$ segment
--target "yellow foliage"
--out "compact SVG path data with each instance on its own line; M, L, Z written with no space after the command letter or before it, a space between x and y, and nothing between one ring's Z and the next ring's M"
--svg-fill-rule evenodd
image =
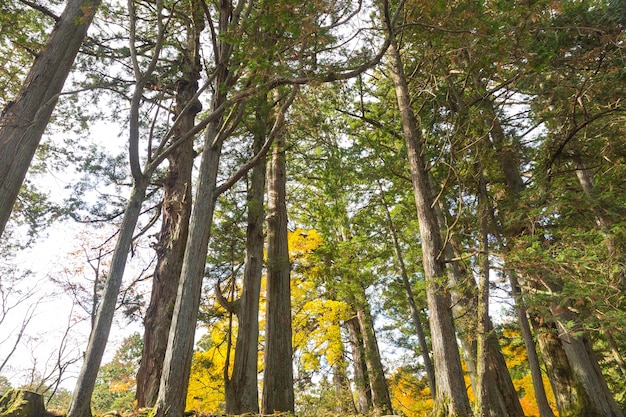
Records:
M293 345L295 351L300 351L304 370L311 371L319 369L322 357L325 357L327 363L331 365L339 363L343 357L343 343L341 337L341 324L351 317L352 313L349 305L344 302L322 298L318 293L319 289L310 277L315 273L310 254L324 242L318 232L313 229L306 231L297 229L289 234L290 259L307 268L292 274L292 303L294 307L293 324Z
M390 384L390 391L393 409L408 417L420 417L429 415L433 408L433 403L428 385L425 379L418 379L412 371L401 368L391 377Z
M209 334L204 337L209 346L206 351L198 351L193 354L192 364L187 398L186 408L190 410L194 410L201 413L211 414L223 412L225 397L223 374L226 362L227 344L226 340L227 336L227 323L221 322L213 326ZM230 355L231 362L234 355L234 347Z
M539 417L539 411L536 400L531 375L529 374L520 379L513 380L513 383L517 392L523 394L520 398L520 403L523 409L525 416L532 417ZM545 388L548 401L555 415L558 415L554 395L547 377L543 375L543 383Z
M288 234L288 242L289 252L291 260L304 258L321 245L323 241L320 235L314 228L307 231L297 228Z

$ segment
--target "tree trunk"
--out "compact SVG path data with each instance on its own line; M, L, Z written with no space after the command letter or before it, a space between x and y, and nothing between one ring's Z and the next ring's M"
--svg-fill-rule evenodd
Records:
M516 201L524 187L524 182L519 170L519 159L514 148L506 144L506 136L491 102L486 108L487 121L490 125L489 137L498 157L498 164L503 172L509 201ZM509 275L512 294L516 304L518 319L527 352L535 396L541 417L553 417L554 413L548 402L542 377L535 343L528 323L528 319L522 296L519 292L519 285L516 274L513 270ZM520 226L509 226L509 235L519 233Z
M489 389L490 382L488 378L489 356L489 341L492 328L489 313L489 287L490 273L488 219L487 185L479 163L479 174L478 196L480 232L480 253L478 258L479 268L479 279L477 303L477 352L476 356L477 370L477 381L475 387L475 417L489 417L491 412Z
M293 370L292 357L293 353L292 338L290 275L291 267L289 257L286 200L285 143L284 134L279 133L274 144L271 163L268 170L268 227L266 315L265 348L264 362L265 364L262 403L262 413L269 414L276 412L294 412Z
M354 414L356 411L349 379L348 378L346 370L346 362L342 360L332 365L333 373L333 384L335 396L337 401L335 411L340 414Z
M68 0L67 5L47 40L45 48L37 56L15 99L7 104L0 116L0 235L1 237L24 179L37 147L41 139L86 33L102 0Z
M397 235L396 230L391 217L390 211L385 199L382 187L378 182L379 189L381 193L381 200L384 208L390 234L391 234L396 260L398 263L403 284L406 293L410 308L412 321L417 335L428 380L431 396L435 401L436 397L436 392L435 375L422 323L419 315L419 311L416 305L413 292Z
M378 416L382 415L393 414L391 402L387 382L385 377L379 349L371 315L364 288L359 286L357 290L359 294L355 294L357 317L362 337L364 353L364 357L367 369L368 377L371 393L372 402L374 410L374 414Z
M539 335L539 344L556 399L559 415L563 417L576 416L603 416L608 417L623 416L609 390L599 367L597 359L584 332L580 336L573 334L572 330L567 328L564 323L574 323L577 329L578 318L565 306L555 304L551 308L553 317L542 317L541 321L535 316L534 323L536 329L548 328ZM490 130L490 138L500 157L498 161L506 179L507 187L507 200L514 203L523 189L523 183L513 151L504 146L504 132L492 108L489 115L492 119L492 126ZM562 289L562 282L558 277L546 279L526 277L530 285L542 286L548 283L552 292L558 294ZM512 239L526 231L526 225L516 223L507 225L506 236Z
M218 121L208 125L199 173L196 195L191 216L188 241L186 245L181 274L169 335L157 400L155 406L155 416L180 417L184 414L192 356L197 317L201 295L203 277L215 205L215 191L222 144L222 140L215 141L218 135ZM217 108L223 97L214 98L213 110Z
M508 275L512 294L515 304L515 308L518 318L520 329L527 353L529 365L535 397L540 415L540 417L555 417L553 411L548 402L544 384L535 342L531 331L527 314L522 297L519 291L519 284L515 272L511 271Z
M227 89L234 82L229 76L229 64L232 48L227 42L217 38L213 40L216 71L212 84L214 91L210 110L215 117L207 125L196 187L196 195L191 214L189 231L177 294L159 388L154 410L154 417L179 417L184 414L193 353L195 332L207 254L217 195L216 186L222 147L226 135L222 132L224 105L226 101ZM228 1L222 0L219 4L219 34L226 34L233 16L232 6Z
M264 199L266 167L266 159L262 158L258 164L252 169L247 198L248 220L246 235L246 257L242 293L237 309L238 327L232 375L226 386L226 414L258 413L259 409L258 382L258 342L259 330L258 319L264 249ZM265 109L268 103L263 103L257 108L256 121L253 129L254 137L254 154L258 153L266 140L268 115Z
M424 159L424 144L411 107L409 92L402 61L394 38L392 39L389 51L391 75L395 86L409 161L411 178L415 198L420 230L420 239L422 247L424 272L427 283L427 295L436 380L437 399L434 404L434 416L456 416L463 417L472 415L465 386L452 315L450 294L441 280L445 277L445 267L441 258L443 247L436 214L433 207L433 196Z
M371 391L366 369L365 356L363 346L363 341L359 324L356 316L346 322L347 327L349 332L349 336L353 366L357 413L367 415L372 405Z
M147 179L143 178L135 182L131 195L127 204L114 251L110 269L101 300L90 335L86 352L84 356L84 361L73 394L67 417L92 417L90 405L96 380L110 331L129 251L138 219L145 196L148 183Z
M137 376L136 407L152 407L156 401L167 343L188 233L192 200L191 181L194 157L193 140L188 140L177 147L168 158L168 168L163 182L162 225L156 246L157 263L154 272L150 302L144 320L144 342L141 361ZM175 141L194 126L196 114L200 109L197 105L183 114L183 110L197 91L198 66L196 70L186 71L186 77L178 82L176 113L181 120L171 140Z
M477 387L479 383L477 364L478 352L477 338L478 328L477 316L473 313L478 311L478 295L479 291L474 278L461 261L454 261L448 269L449 284L458 336L463 349L471 381L473 387ZM523 417L524 413L520 403L518 394L514 386L498 341L493 332L493 325L489 319L484 353L487 359L485 381L487 400L488 414L495 417L505 415L512 417ZM445 255L447 259L459 258L461 254L457 237L452 234L445 249ZM444 225L442 204L436 207L440 219L440 227Z
M558 331L558 335L574 375L576 385L581 387L583 392L580 397L586 406L581 408L579 403L576 416L603 417L624 417L619 408L603 377L596 355L586 333L578 324L570 329L569 324L578 322L574 313L554 303L552 307L553 314L556 318L556 324ZM565 415L560 413L561 417Z

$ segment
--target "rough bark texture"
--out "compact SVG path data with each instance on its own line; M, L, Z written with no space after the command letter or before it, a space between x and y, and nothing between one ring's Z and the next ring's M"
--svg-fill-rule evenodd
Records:
M454 314L457 318L455 322L465 357L473 388L478 386L477 367L478 348L477 343L477 322L473 313L477 311L478 299L478 289L475 281L462 263L454 261L448 271ZM493 325L489 320L485 349L487 360L485 380L488 414L494 417L505 415L512 417L523 417L523 411L504 358L497 339L493 333ZM446 246L445 256L450 259L459 257L458 244L454 235Z
M343 360L334 364L332 368L333 372L333 385L336 401L335 412L342 414L354 414L356 411L351 388L346 369L347 365Z
M505 134L498 117L491 103L487 108L487 121L491 126L489 138L499 157L498 162L505 180L509 201L516 201L524 187L524 182L519 170L520 162L515 150L511 146L507 146ZM519 291L519 284L515 273L513 270L509 275L513 296L515 300L519 324L527 351L533 386L538 407L541 417L553 417L554 414L548 402L541 372L535 343L531 332L525 307L523 302L522 295Z
M92 327L84 360L73 394L67 417L91 417L90 403L96 380L110 331L128 255L137 222L140 214L148 183L146 179L139 179L135 183L125 210L116 245L114 251L108 276L97 313Z
M207 253L216 201L216 187L219 164L223 142L225 138L221 131L223 120L223 106L226 100L226 90L233 80L229 76L228 66L232 48L229 44L214 38L216 66L216 73L213 81L214 91L210 109L214 117L206 128L195 196L190 222L189 232L172 320L157 399L154 410L154 416L180 417L184 414L193 352L196 325ZM219 3L219 34L226 34L233 18L233 12L230 2L224 0Z
M515 301L515 306L521 333L525 346L527 352L529 369L530 369L532 381L539 412L541 417L554 417L554 413L548 402L544 384L535 342L532 334L522 296L519 290L519 284L516 276L514 272L509 272L509 280L511 287L512 296Z
M262 411L265 415L277 412L294 412L293 370L292 359L293 350L292 345L290 273L290 263L289 258L286 201L285 143L283 134L278 134L274 144L271 163L268 172L268 226L266 320L264 365L265 363L262 403Z
M184 412L192 357L196 323L202 288L206 256L215 206L215 198L214 194L221 151L221 141L211 146L217 135L218 124L212 123L208 127L200 168L195 202L192 212L189 232L171 325L157 400L155 406L155 416L181 417Z
M169 332L188 233L191 210L191 176L194 158L193 143L190 139L178 147L168 158L168 168L163 182L162 225L156 245L157 263L154 271L150 302L144 320L144 342L141 361L137 376L136 407L153 407L157 397ZM179 132L172 137L174 141L192 127L197 111L194 110L180 114L197 89L197 83L180 80L178 87L177 106L179 117L185 118L178 127Z
M259 330L258 319L263 263L264 238L263 231L265 213L264 206L266 163L264 158L252 169L247 197L248 218L246 236L246 259L245 263L242 293L237 310L238 327L232 375L226 386L226 413L231 414L259 413L258 378L258 342ZM268 116L266 111L257 110L257 121L254 128L254 149L255 153L259 152L266 139L267 123Z
M0 119L0 237L3 232L30 164L56 104L58 98L91 22L102 0L68 0L66 7L46 42L45 49L38 54L16 98L3 109Z
M376 416L393 414L391 402L387 382L385 376L378 345L373 324L373 320L367 303L364 289L361 288L362 293L358 294L357 316L362 336L364 352L364 357L367 368L368 378L371 392L371 396L374 412Z
M349 333L349 338L351 349L355 387L356 404L357 412L364 415L368 414L372 405L372 401L369 380L367 375L363 343L360 326L356 316L346 322Z
M475 417L486 417L491 415L491 409L490 404L493 402L489 394L489 385L494 381L489 381L490 353L490 345L489 341L492 328L489 313L489 291L490 273L489 250L488 215L487 187L484 175L480 171L479 176L478 194L480 225L480 245L481 253L478 260L479 266L479 278L477 304L477 351L476 355L477 369L477 382L475 386Z
M194 160L193 140L190 139L177 147L168 157L168 166L163 182L162 225L155 248L157 261L153 277L150 303L144 319L143 351L137 375L136 408L151 407L156 402L171 322L188 234L192 200L191 180ZM200 74L199 36L203 28L203 12L199 2L189 2L195 24L187 26L187 44L182 53L182 75L177 84L175 113L178 120L178 124L172 136L172 142L176 141L194 127L196 114L202 109L199 102L190 104L197 91Z
M441 256L443 248L436 214L433 207L433 198L429 180L425 165L423 149L423 140L411 107L409 92L402 61L394 39L389 48L390 57L390 69L396 92L407 150L420 230L420 239L422 246L424 272L427 283L427 298L429 310L432 345L436 379L437 395L434 407L434 416L470 416L471 412L467 392L465 387L451 309L451 300L445 284L445 268Z

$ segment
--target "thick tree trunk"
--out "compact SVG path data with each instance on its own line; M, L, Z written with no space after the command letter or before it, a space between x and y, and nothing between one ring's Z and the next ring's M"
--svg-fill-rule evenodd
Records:
M291 267L289 257L286 200L285 144L284 135L279 133L274 144L271 164L268 170L268 226L266 320L264 365L265 363L262 403L261 409L264 414L271 414L275 412L294 412L293 370L292 357L293 353L292 338L290 275Z
M360 326L356 316L346 322L349 334L349 339L351 347L351 352L353 367L355 390L357 412L364 415L368 414L372 404L371 392L367 370L367 366L365 362L365 355L363 345L363 339L361 333Z
M372 402L374 410L374 414L378 416L382 415L393 414L389 391L385 376L377 340L373 324L373 320L371 315L364 288L360 287L356 296L356 303L357 317L360 328L363 343L364 353L364 357L367 368L368 378L370 386Z
M168 158L168 168L163 182L162 225L156 246L157 262L154 272L150 302L144 320L144 342L141 361L137 376L136 407L153 407L157 397L172 316L173 312L188 233L191 210L191 177L194 159L193 140L180 144ZM197 90L196 76L189 73L190 79L178 81L177 113L183 120L179 122L177 132L173 136L174 141L193 127L198 107L182 114L182 111Z
M153 276L151 298L144 320L144 332L142 356L137 374L136 407L153 407L157 397L168 338L189 228L192 202L192 176L194 157L193 140L190 139L177 147L168 157L168 167L163 183L162 224L156 247L157 262ZM204 23L203 11L198 1L191 1L189 5L194 24L187 26L187 45L181 53L183 62L182 75L176 86L177 90L175 111L178 123L170 141L175 142L194 127L196 114L202 109L199 102L191 103L197 91L201 68L200 61L199 39Z
M562 343L563 349L573 371L576 385L581 386L583 393L580 397L587 406L577 410L577 416L600 417L624 417L618 406L604 379L595 353L587 335L580 326L568 327L572 323L577 323L574 313L554 303L552 307L553 314L556 318L556 324L558 332L558 336ZM560 412L561 417L566 415Z
M24 179L37 147L45 130L73 63L89 27L102 0L68 0L66 7L46 42L45 49L38 54L16 98L4 108L0 117L0 237L3 232Z
M135 182L130 198L127 204L117 240L104 290L91 332L83 364L73 394L67 417L91 417L91 411L90 404L96 380L110 331L129 251L138 219L145 196L148 183L147 179L141 179Z
M195 332L207 254L217 195L216 186L222 147L226 135L222 131L224 105L226 101L226 91L233 81L229 76L229 64L232 48L228 43L219 39L213 39L216 71L213 81L214 91L210 109L214 117L206 129L196 188L196 193L191 215L189 231L169 335L157 400L154 409L154 417L180 417L184 414L193 353ZM219 34L226 34L232 22L233 12L231 3L225 0L219 2Z
M436 214L433 207L433 198L424 158L423 140L411 107L409 92L402 61L395 40L392 39L389 51L391 75L395 86L409 161L411 177L419 222L425 278L427 282L427 297L429 309L431 334L435 370L437 395L434 407L434 416L456 416L463 417L472 415L465 386L452 315L450 294L441 280L445 277L445 267L442 259L443 247Z
M155 406L155 416L180 417L184 414L192 356L197 317L201 295L203 277L216 199L215 192L222 141L216 139L218 135L218 122L208 125L199 173L195 202L192 210L189 233L172 320L157 399ZM217 108L219 98L214 101L213 109Z
M264 249L264 220L265 216L264 207L266 161L264 157L252 170L247 196L248 221L246 235L246 257L242 293L237 310L238 328L232 376L226 386L226 414L258 413L259 409L258 380L258 342L259 330L258 319ZM261 110L268 106L262 104L257 113L257 121L254 128L254 153L258 153L265 142L267 133L268 112Z

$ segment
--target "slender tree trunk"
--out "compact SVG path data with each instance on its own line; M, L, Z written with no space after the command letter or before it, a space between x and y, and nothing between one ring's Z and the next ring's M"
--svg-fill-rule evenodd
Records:
M123 220L119 230L119 235L114 251L110 269L101 300L91 332L82 367L73 394L67 417L91 417L91 398L110 331L129 251L138 219L145 196L148 183L147 179L142 178L134 184L129 201L127 203Z
M394 248L394 252L399 266L402 280L409 304L412 320L416 331L429 384L431 395L434 401L436 398L436 392L435 375L422 323L419 315L419 311L416 305L413 292L397 235L396 230L391 217L390 211L385 199L382 188L379 182L378 186L381 193L381 199L387 220L389 231L391 235Z
M395 41L393 37L389 48L391 75L395 86L409 161L411 177L419 222L425 278L427 282L427 295L436 380L437 398L434 405L434 416L456 416L463 417L472 415L463 375L451 309L451 300L445 284L441 280L445 278L445 267L441 258L443 247L436 214L433 207L433 198L427 171L425 166L423 140L411 107L409 92L402 61Z
M275 141L268 176L268 224L267 277L265 349L264 361L265 365L262 404L261 410L265 414L271 414L275 412L294 412L293 370L292 357L293 353L292 338L290 275L291 264L289 259L286 198L285 141L284 134L279 133Z
M516 273L512 271L508 274L511 287L512 294L515 301L519 324L527 352L535 396L541 417L553 417L554 413L548 402L538 358L536 347L529 324L525 306L520 292ZM490 125L490 139L497 153L499 166L504 175L509 201L516 201L524 187L524 182L519 170L519 160L514 148L506 144L505 134L491 102L487 108L487 121Z
M372 404L371 391L369 381L367 374L367 366L365 362L365 356L363 346L363 341L359 323L356 316L346 322L349 333L349 339L351 347L351 352L353 367L357 412L364 415L368 414Z
M261 280L263 269L264 241L263 228L265 215L264 208L264 196L266 168L265 157L252 169L247 198L248 220L246 235L246 257L242 293L237 310L238 324L233 370L232 375L226 386L226 414L258 413L259 409L258 380L258 345L259 327L258 323L259 303L261 288ZM263 103L257 109L256 122L253 129L254 135L254 150L255 154L259 152L266 139L268 120L267 103Z
M548 402L544 384L535 342L531 331L525 307L523 301L522 296L519 291L519 284L515 272L508 273L513 298L515 302L515 308L517 315L523 340L526 348L535 397L540 415L540 417L554 417L554 413Z
M192 201L192 174L194 158L193 141L190 139L177 147L168 157L168 167L163 183L162 224L156 247L157 263L153 276L151 298L144 320L144 332L142 356L137 374L136 407L152 407L156 402L171 322L188 234ZM176 84L177 91L175 113L179 120L172 137L172 142L176 141L194 127L196 114L202 109L199 102L187 107L196 94L201 71L199 44L200 33L203 29L204 19L203 11L198 1L189 2L193 23L187 27L187 45L182 52L183 74Z
M490 404L488 371L489 361L489 343L490 333L492 329L489 314L489 283L490 271L488 235L488 216L487 187L481 167L479 165L479 178L478 193L479 207L480 237L479 272L479 277L477 311L478 320L477 333L477 381L475 387L475 417L488 417L490 414Z
M18 194L38 145L42 137L71 68L88 29L102 0L68 0L67 5L46 42L45 48L37 56L15 99L4 108L0 117L0 237L3 232Z
M346 362L342 360L332 365L333 373L333 384L335 395L337 402L335 409L337 413L344 414L354 414L356 411L351 388L346 369Z
M614 264L621 265L625 265L626 249L623 244L620 244L611 231L614 222L606 213L600 205L597 198L597 192L595 187L593 174L585 165L581 158L574 159L574 165L579 182L594 215L598 226L602 234L610 256L613 260ZM612 274L612 280L622 287L626 291L626 268L622 267Z
M368 378L371 391L371 397L375 415L379 416L393 413L388 387L384 372L378 344L368 303L366 298L365 289L362 287L357 288L358 294L355 294L356 302L357 317L362 337L364 352L364 357L367 368Z

